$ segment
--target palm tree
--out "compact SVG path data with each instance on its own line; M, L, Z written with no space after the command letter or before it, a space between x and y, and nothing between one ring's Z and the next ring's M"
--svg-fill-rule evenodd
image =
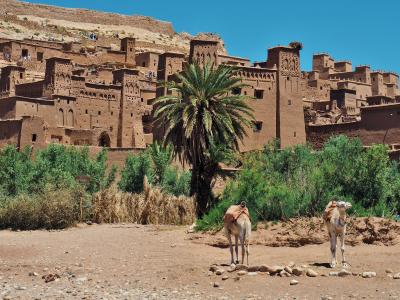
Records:
M183 72L176 75L175 79L165 84L168 89L169 94L155 100L154 104L155 108L154 117L156 125L165 130L163 143L172 145L174 155L178 156L181 161L187 162L192 166L191 195L195 195L197 202L197 211L199 218L209 209L212 199L212 180L218 169L218 162L216 158L215 149L220 149L219 145L238 151L239 143L246 136L246 127L251 127L253 118L252 110L245 101L247 97L236 92L244 86L239 77L235 76L235 68L222 65L215 67L209 64L202 66L195 63L186 65Z

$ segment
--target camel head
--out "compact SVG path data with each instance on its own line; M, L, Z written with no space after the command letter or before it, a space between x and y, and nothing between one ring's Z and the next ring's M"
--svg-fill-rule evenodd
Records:
M348 208L349 210L352 206L353 205L349 202L342 201L338 201L337 203L337 207L340 213L345 213Z

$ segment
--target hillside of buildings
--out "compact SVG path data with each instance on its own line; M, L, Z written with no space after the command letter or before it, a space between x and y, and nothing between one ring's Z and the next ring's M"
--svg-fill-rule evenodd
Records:
M73 9L44 5L27 3L14 0L0 0L0 38L13 39L35 39L45 41L74 42L79 42L88 47L99 46L110 47L115 50L119 48L119 39L126 37L137 38L137 51L154 51L159 52L170 51L182 53L188 52L191 35L187 33L177 33L170 22L162 21L149 17L136 15L132 16L108 13L84 9ZM198 36L204 39L221 40L218 36L201 32ZM222 42L220 49L221 53L226 53Z

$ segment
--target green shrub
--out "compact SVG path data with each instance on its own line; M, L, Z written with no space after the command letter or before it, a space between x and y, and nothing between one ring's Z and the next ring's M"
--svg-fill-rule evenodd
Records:
M43 228L48 229L60 229L68 227L79 221L87 220L90 216L90 197L79 185L72 188L56 188L53 186L49 186L42 192L34 195L20 194L14 197L3 197L0 206L0 228L6 228L26 230L31 230Z
M119 187L123 192L139 193L143 191L143 182L144 176L147 176L149 182L153 182L153 171L151 165L151 160L149 155L147 152L143 152L138 155L130 155L126 160L125 165L121 172L121 179L119 183Z
M349 201L353 204L353 209L349 212L362 216L369 216L390 217L399 212L400 188L400 180L398 164L389 160L386 145L375 145L364 149L359 139L350 139L344 136L339 136L330 139L321 151L314 151L308 146L301 145L281 150L277 141L271 143L261 152L250 153L245 156L242 168L234 180L229 183L222 196L221 200L203 219L198 221L198 229L203 230L221 227L223 215L230 205L246 201L252 220L256 221L273 220L282 220L294 217L319 215L331 199L337 198Z

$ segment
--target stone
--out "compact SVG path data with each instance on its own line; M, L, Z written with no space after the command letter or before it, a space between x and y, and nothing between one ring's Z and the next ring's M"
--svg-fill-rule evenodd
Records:
M394 273L393 272L393 270L391 269L387 269L384 271L388 274Z
M260 266L251 266L249 267L248 267L247 271L250 272L258 272L260 268Z
M294 267L292 270L292 274L297 275L295 276L300 276L304 273L304 269L300 267Z
M226 271L223 269L217 269L215 272L216 275L221 275Z
M219 269L217 265L212 265L211 267L210 265L209 271L213 272L213 273L217 271Z
M256 272L248 272L247 275L250 276L255 276L259 274Z
M364 272L360 275L364 278L371 278L376 277L376 272Z
M400 279L400 273L397 273L393 275L393 279Z
M224 275L221 279L224 281L228 280L229 278L229 276L228 275Z
M298 281L293 279L293 280L290 281L290 284L291 286L296 285L299 283Z
M339 272L331 271L333 272L329 272L329 276L335 277L339 276Z
M247 275L248 272L246 270L242 270L238 272L237 275L242 276Z
M292 261L288 263L290 264L286 265L291 268L295 267L295 263Z
M338 271L338 276L341 277L351 276L352 274L351 272L344 269L342 269L339 273Z
M39 276L39 274L35 272L29 272L29 276L36 276L34 277Z
M87 223L85 224L89 225L93 225L92 221L89 220L85 222Z
M291 274L293 274L293 271L291 267L287 266L283 269L288 273Z
M317 277L318 275L319 274L315 271L311 269L307 269L306 274L308 277Z
M220 287L220 283L218 282L214 282L213 285L213 287L217 288Z
M237 271L244 270L246 270L247 272L248 268L246 265L241 264L237 264L235 267L236 272Z
M259 268L259 270L257 271L261 272L266 273L264 272L269 272L271 268L270 266L263 264L265 265L260 265Z
M87 281L87 277L78 277L76 280L76 281L78 284L82 284L86 282Z
M291 274L287 272L284 270L282 270L279 274L279 276L284 277L291 277Z

